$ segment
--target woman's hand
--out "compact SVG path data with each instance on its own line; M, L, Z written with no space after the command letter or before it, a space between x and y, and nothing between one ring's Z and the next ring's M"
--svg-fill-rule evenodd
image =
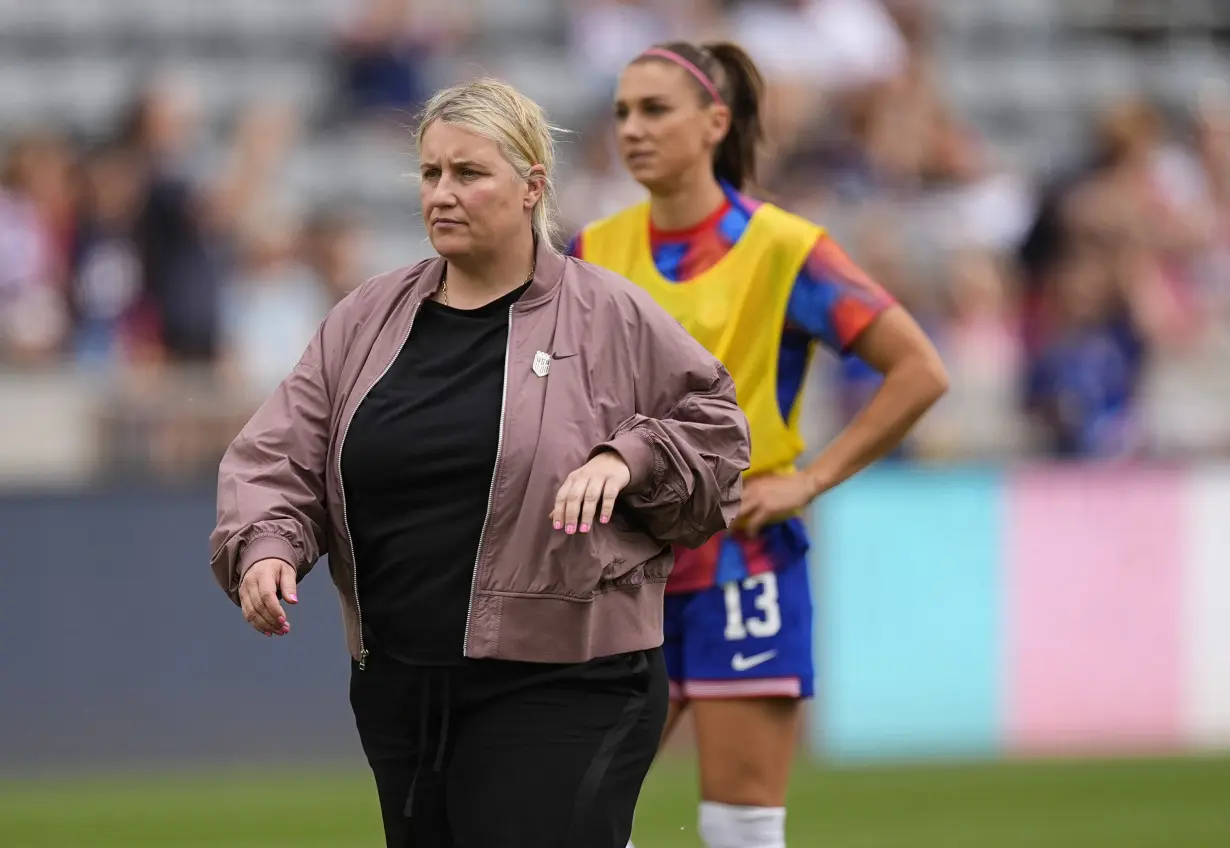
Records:
M297 604L296 572L294 568L284 560L276 558L267 558L259 561L252 565L245 574L238 591L244 618L258 631L268 636L289 634L290 628L278 596L279 590L282 599L291 604Z
M609 523L619 493L628 485L630 478L629 468L621 457L613 451L604 451L570 474L559 489L550 518L555 530L561 530L570 535L576 532L588 533L593 523L596 511L601 499L600 523Z
M808 505L818 494L819 488L809 474L802 472L793 474L757 476L744 482L741 510L734 525L748 536L755 537L764 526L786 519Z

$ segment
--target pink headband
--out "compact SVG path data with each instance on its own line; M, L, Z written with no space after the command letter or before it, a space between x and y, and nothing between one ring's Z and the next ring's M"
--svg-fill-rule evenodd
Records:
M716 86L709 76L697 66L676 52L660 48L650 48L642 53L641 57L656 57L665 59L681 67L687 71L697 80L713 99L715 103L726 106Z

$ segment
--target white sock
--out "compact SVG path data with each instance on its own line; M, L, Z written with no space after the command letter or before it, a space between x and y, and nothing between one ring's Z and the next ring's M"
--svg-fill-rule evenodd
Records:
M700 806L699 829L703 840L709 848L785 848L785 808L775 808L736 806L703 801Z

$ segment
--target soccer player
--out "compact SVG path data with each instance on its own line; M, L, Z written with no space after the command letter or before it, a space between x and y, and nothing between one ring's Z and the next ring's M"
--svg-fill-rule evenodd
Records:
M761 127L762 78L751 59L737 45L673 43L646 50L621 75L615 106L620 154L631 174L649 193L648 201L587 226L572 242L572 254L616 271L646 289L729 369L751 428L752 454L737 529L696 550L678 550L666 598L665 647L673 700L666 735L689 707L696 727L701 783L700 833L710 848L779 848L785 845L785 801L803 700L813 696L812 609L806 554L809 545L802 515L809 502L893 450L923 413L946 391L947 377L938 354L914 320L850 260L821 227L742 193L753 182ZM798 427L800 390L815 344L860 358L885 377L872 399L809 467L795 468L805 444Z

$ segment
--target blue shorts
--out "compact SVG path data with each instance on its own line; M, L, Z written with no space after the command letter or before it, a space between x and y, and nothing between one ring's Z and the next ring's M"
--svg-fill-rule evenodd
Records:
M765 697L809 698L814 696L813 611L806 557L801 557L787 567L693 593L668 594L665 601L664 649L673 700L758 698Z

